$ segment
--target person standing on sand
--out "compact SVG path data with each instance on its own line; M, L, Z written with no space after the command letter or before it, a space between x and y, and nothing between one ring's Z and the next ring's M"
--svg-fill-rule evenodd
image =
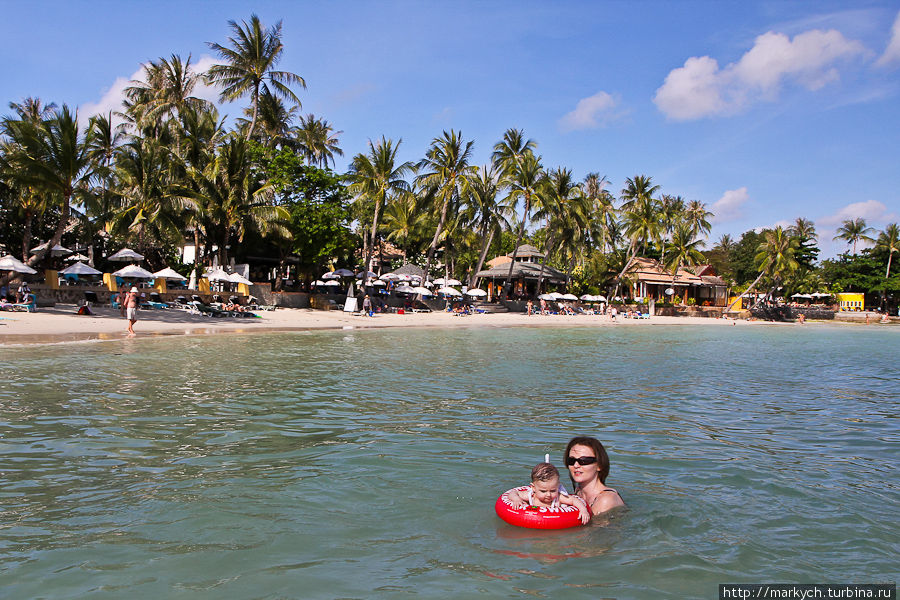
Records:
M130 338L135 335L133 328L133 326L137 319L136 314L138 303L138 290L136 287L132 287L129 293L126 295L124 303L125 317L128 321L127 331Z

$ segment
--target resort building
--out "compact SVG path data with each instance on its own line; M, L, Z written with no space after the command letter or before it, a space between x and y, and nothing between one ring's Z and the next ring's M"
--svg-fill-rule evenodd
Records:
M510 298L519 298L533 297L542 271L541 262L545 255L532 245L525 244L518 247L515 258L515 262L512 266L512 288L510 294ZM510 265L513 254L507 254L488 261L489 268L476 273L476 287L478 279L485 279L489 300L501 293L503 285L510 272ZM546 264L543 268L542 285L554 284L561 285L566 283L566 275Z
M679 269L674 279L671 273L665 270L657 260L645 258L637 258L627 276L632 283L632 296L662 301L669 300L689 305L691 298L697 306L726 306L728 286L711 265L701 265L693 267L684 267ZM672 288L672 295L666 294L666 290Z

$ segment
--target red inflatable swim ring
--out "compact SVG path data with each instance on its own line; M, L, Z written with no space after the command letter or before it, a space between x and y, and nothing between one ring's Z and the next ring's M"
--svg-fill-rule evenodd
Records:
M523 491L527 490L528 486L510 489L500 495L495 504L495 511L500 518L509 524L522 527L538 529L563 529L582 525L579 515L579 511L576 507L564 505L554 508L530 506L523 509L515 509L507 494L514 490Z

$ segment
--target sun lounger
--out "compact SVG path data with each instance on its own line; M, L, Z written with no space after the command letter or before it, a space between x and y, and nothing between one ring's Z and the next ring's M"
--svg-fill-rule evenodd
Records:
M27 294L27 301L23 303L11 303L3 305L5 310L19 311L36 312L37 307L36 300L36 296L33 294Z

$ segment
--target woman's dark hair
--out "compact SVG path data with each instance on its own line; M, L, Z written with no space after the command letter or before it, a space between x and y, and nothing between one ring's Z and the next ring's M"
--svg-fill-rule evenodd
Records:
M575 436L568 443L563 458L564 465L570 454L569 454L573 446L580 445L586 446L592 449L598 461L598 474L600 481L604 484L609 473L610 465L607 453L601 442L595 438L588 436ZM573 479L572 481L573 488L576 485Z

